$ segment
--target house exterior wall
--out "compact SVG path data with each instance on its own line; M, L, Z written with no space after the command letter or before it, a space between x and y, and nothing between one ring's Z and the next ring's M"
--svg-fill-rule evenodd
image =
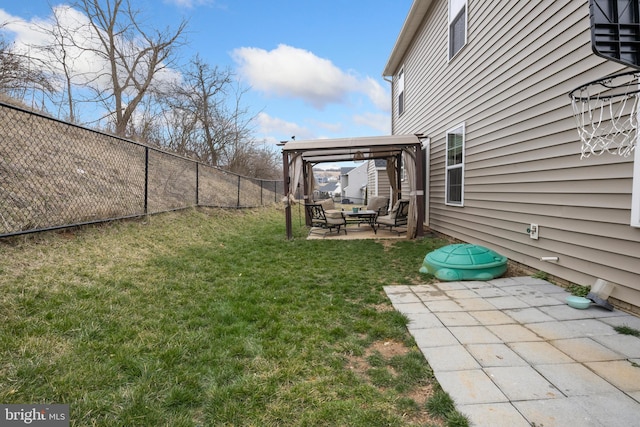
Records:
M408 180L406 175L406 171L402 172L401 180L400 193L400 198L404 199L408 199L410 194L410 185L409 180Z
M370 159L368 162L367 184L368 194L369 197L376 196L380 196L389 197L391 190L385 166L376 166L376 161Z
M591 51L588 1L584 0L542 1L468 0L467 42L457 55L448 60L448 0L417 0L429 5L407 48L392 65L393 51L385 73L393 76L392 134L422 133L430 138L427 186L429 228L463 241L487 246L515 261L574 283L591 286L598 277L617 285L611 297L640 308L640 228L630 227L633 159L610 155L580 159L580 145L567 92L578 86L612 73L627 70L621 65L596 57ZM465 127L463 207L445 205L445 132L461 124ZM404 69L404 112L399 116L396 74ZM539 240L531 239L526 230L532 222L539 225ZM541 256L558 256L559 262L541 262Z
M390 183L385 166L376 165L375 161L369 161L368 164L367 189L368 187L369 196L384 196L390 199L391 191ZM400 191L402 195L402 198L408 198L410 191L409 182L403 178L401 182L401 186Z
M347 183L345 184L342 190L343 199L349 199L352 203L363 204L365 196L364 189L367 183L367 163L363 163L347 172L346 177L347 179L342 181Z

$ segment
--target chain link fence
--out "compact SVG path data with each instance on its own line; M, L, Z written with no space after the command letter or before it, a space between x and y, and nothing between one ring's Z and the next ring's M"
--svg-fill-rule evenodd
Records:
M257 207L276 203L283 194L283 182L247 178L142 144L64 122L0 102L0 238L34 232L140 216L197 206L232 208Z

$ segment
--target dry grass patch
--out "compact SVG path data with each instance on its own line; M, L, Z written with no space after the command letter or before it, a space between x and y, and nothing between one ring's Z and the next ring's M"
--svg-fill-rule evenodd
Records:
M422 371L428 375L420 379L421 374L403 372L403 369L411 369L411 363L402 363L415 357L422 358L421 353L415 349L411 349L401 342L394 340L383 340L373 342L360 356L352 355L348 356L347 368L361 378L384 392L391 390L398 392L397 400L405 410L402 417L409 425L417 425L444 426L445 424L439 419L430 415L425 407L428 400L434 393L434 384L428 380L427 376L433 377L429 369Z

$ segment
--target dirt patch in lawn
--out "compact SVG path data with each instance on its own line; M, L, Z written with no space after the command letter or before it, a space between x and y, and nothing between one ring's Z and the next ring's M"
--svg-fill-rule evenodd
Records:
M371 370L375 368L369 361L372 356L388 361L398 356L406 356L411 350L402 343L394 340L388 341L377 341L370 345L361 356L349 355L348 359L347 368L373 385L370 375ZM403 418L409 423L413 425L421 425L444 426L442 420L430 416L425 407L427 401L434 393L433 386L430 382L426 384L422 383L411 388L405 392L401 393L402 398L414 400L415 406L419 410L411 410L404 413ZM393 367L387 365L386 368L392 377L397 378L399 374ZM388 387L376 386L383 391ZM377 369L381 369L378 365Z

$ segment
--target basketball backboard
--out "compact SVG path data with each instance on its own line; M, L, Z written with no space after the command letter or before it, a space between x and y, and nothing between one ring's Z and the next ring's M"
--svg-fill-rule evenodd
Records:
M591 39L593 52L600 57L623 64L640 70L640 0L590 0Z

